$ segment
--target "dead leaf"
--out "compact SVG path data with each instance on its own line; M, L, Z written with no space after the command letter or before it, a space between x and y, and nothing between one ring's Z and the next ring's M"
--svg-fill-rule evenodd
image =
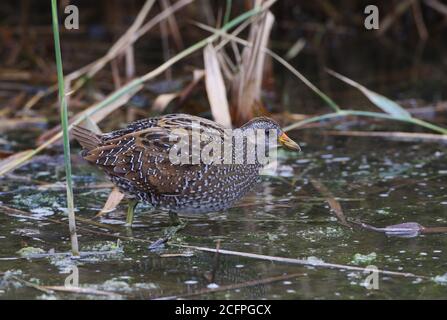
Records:
M231 120L226 89L222 74L220 68L216 51L212 44L208 44L204 50L205 78L206 90L214 120L218 123L227 128L231 128Z
M348 227L351 227L349 223L347 221L343 212L342 208L340 204L335 198L331 192L319 181L314 179L309 180L315 188L316 189L324 196L330 207L335 214L337 218L340 223L341 224Z
M251 46L244 47L242 54L242 60L239 66L239 71L234 75L234 79L231 85L231 102L236 114L236 121L242 123L248 121L253 117L255 108L261 106L261 96L262 82L264 73L265 61L265 53L264 48L267 47L270 36L271 30L275 20L273 15L270 11L266 11L262 16L251 23L249 35L247 41Z
M118 188L114 187L109 195L109 196L103 208L95 217L96 218L101 216L116 209L116 208L122 200L124 198L124 194L120 192Z

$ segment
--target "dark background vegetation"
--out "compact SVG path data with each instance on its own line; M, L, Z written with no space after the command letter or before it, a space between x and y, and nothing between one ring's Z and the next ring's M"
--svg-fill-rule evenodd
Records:
M447 59L444 53L447 25L447 3L437 0L362 1L346 0L340 1L318 0L314 1L277 1L272 9L276 19L270 43L271 49L283 55L300 39L304 41L304 49L290 61L294 67L304 74L325 93L344 106L356 108L361 104L367 104L360 93L328 75L324 68L329 67L359 82L369 88L401 102L406 107L420 107L444 101L446 81L444 76L447 66ZM4 107L17 97L18 93L26 92L23 102L37 90L55 83L56 77L49 1L22 0L18 1L1 1L0 9L0 107ZM59 1L61 8L68 4L76 4L80 11L80 30L61 30L62 48L65 73L79 68L106 53L115 40L126 31L145 1ZM197 0L175 14L180 32L180 39L168 29L168 35L163 35L159 27L153 29L136 43L136 75L143 74L187 46L196 42L209 34L193 25L193 20L216 26L222 19L227 1ZM274 98L266 101L269 107L278 110L290 109L293 113L315 113L321 111L322 101L300 82L287 74L281 66L274 64L275 74L266 82ZM183 62L181 67L176 65L165 75L168 80L177 79L193 68L203 66L202 54L195 54ZM365 16L364 9L368 4L376 4L380 11L381 30L366 30L363 25ZM110 80L110 68L106 68L93 83L95 89L110 92L112 84ZM231 17L235 16L252 7L252 1L232 1ZM157 2L149 14L149 18L157 14L162 8L161 2ZM45 109L46 103L35 106L34 110ZM167 38L167 48L163 49L163 37ZM144 100L140 104L150 104L152 99ZM65 17L61 9L61 20ZM300 101L290 102L298 97ZM293 91L294 97L288 96ZM161 84L164 79L159 77Z

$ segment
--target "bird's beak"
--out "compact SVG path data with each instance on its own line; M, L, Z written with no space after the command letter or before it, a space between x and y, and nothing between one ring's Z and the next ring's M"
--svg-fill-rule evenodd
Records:
M286 148L290 150L299 151L301 151L301 149L299 145L291 139L284 133L282 133L282 134L278 139L279 143Z

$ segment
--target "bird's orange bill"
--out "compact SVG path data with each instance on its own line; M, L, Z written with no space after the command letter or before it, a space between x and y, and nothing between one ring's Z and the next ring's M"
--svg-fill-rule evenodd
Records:
M284 133L279 137L279 143L288 149L297 151L301 151L301 149L299 145L291 139Z

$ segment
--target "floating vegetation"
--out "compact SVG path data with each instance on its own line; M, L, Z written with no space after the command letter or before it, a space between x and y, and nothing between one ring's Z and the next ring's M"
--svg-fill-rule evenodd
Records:
M356 253L351 261L351 263L355 264L356 265L367 265L373 263L377 258L377 254L374 252L372 252L368 254L364 254Z
M25 247L21 249L16 253L22 257L26 257L24 258L30 257L34 255L46 253L45 252L44 250L40 248L30 247Z

